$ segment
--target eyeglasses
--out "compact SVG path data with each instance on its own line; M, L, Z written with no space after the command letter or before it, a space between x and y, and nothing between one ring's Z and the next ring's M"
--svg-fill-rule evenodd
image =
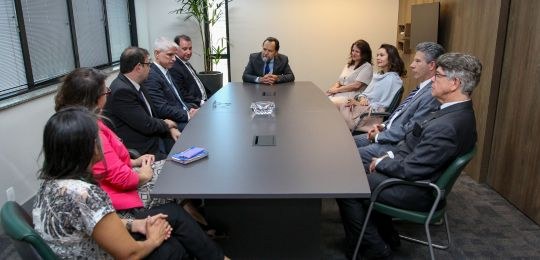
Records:
M140 62L141 65L145 65L149 66L152 62L150 59L148 62Z
M105 95L110 95L112 92L112 90L108 87L107 86L105 92L100 94L100 96Z
M437 71L435 74L435 79L440 78L447 77L447 75L438 73Z

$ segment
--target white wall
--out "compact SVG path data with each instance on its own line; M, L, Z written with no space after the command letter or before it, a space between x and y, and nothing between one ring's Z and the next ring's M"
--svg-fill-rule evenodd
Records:
M49 117L53 114L54 108L54 95L48 95L20 105L0 111L0 122L2 122L0 129L0 164L2 168L0 175L0 205L7 201L6 189L14 186L16 201L22 204L32 197L37 191L38 186L37 173L40 167L41 158L38 162L38 156L41 150L43 128Z
M282 0L266 1L234 0L229 7L229 17L231 52L231 73L232 81L241 81L241 76L248 59L249 53L260 51L263 40L268 36L274 36L280 40L280 52L288 56L297 81L312 81L322 89L326 89L336 81L349 55L350 45L358 39L364 39L369 43L374 53L382 43L395 44L397 29L397 19L399 2L394 0L335 0L331 1L311 0Z
M229 29L231 49L231 81L240 81L249 53L260 51L262 42L268 36L278 37L281 44L280 52L289 56L291 66L298 81L312 81L322 89L327 89L337 78L348 58L350 45L357 39L364 39L369 42L374 54L381 43L395 44L397 29L397 21L399 2L395 0L325 0L279 0L269 1L235 0L229 3ZM194 55L191 62L197 68L202 69L202 60L199 34L195 24L190 20L184 21L183 17L168 13L178 6L175 0L136 0L137 7L147 9L137 13L137 24L139 28L146 27L148 34L145 40L150 43L149 51L154 40L161 35L172 39L175 35L183 33L192 37L194 45ZM147 17L139 19L141 13L145 13ZM139 35L140 43L145 36Z
M26 202L36 194L39 184L37 177L41 165L42 159L39 155L41 151L43 130L46 122L54 112L54 97L56 93L47 95L13 107L0 111L0 147L0 163L1 167L0 176L0 206L7 200L6 190L10 187L14 187L16 201L22 204ZM117 71L109 75L106 81L108 86L117 75Z

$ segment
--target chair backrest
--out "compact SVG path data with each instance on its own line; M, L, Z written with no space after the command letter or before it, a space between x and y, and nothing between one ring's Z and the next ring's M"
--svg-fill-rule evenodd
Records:
M456 158L447 168L435 183L440 189L444 190L444 196L447 196L451 190L455 182L465 167L468 163L473 157L476 151L476 145L470 151L463 155Z
M404 87L402 85L395 94L391 102L387 108L386 111L387 112L391 115L394 111L399 105L404 91Z
M14 244L22 259L44 259L46 260L59 259L52 250L33 228L32 219L28 213L17 203L13 201L7 201L2 207L0 214L0 222L6 234L14 240Z

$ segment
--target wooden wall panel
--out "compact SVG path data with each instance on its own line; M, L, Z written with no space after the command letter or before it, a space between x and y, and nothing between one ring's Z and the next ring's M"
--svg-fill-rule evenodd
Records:
M540 110L538 105L540 97L540 43L540 1L534 0L511 0L508 27L508 31L503 62L500 92L495 123L495 128L491 158L487 183L495 189L540 225Z

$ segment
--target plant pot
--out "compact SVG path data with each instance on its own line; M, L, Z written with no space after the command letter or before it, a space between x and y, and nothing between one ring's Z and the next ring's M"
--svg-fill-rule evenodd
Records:
M208 72L199 72L198 75L200 79L206 88L211 91L212 94L215 93L222 87L223 83L223 73L218 71L212 71Z

